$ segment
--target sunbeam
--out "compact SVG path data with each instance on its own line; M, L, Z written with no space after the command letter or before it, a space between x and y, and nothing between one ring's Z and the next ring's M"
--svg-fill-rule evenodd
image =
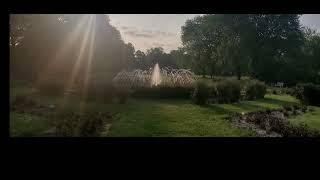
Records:
M82 100L80 104L80 112L83 110L87 96L88 90L88 88L90 77L91 68L93 56L94 42L96 34L96 17L97 16L93 15L93 22L91 28L91 33L89 49L87 65L86 64L85 77L84 82L82 88L82 93L81 91L82 96Z
M89 17L87 16L83 16L79 21L79 22L73 30L67 35L67 39L61 43L57 52L50 62L48 63L46 67L44 67L42 72L40 74L39 72L39 77L37 79L36 83L37 83L43 79L44 78L45 78L52 72L50 68L54 67L55 65L60 63L60 62L65 59L63 58L73 45L75 43L76 37L77 39L80 35L81 30L85 27L86 24L88 24Z
M76 61L72 69L72 71L69 79L67 82L66 86L65 91L69 91L73 86L75 82L77 76L80 70L81 63L82 63L84 58L83 57L85 53L88 49L86 48L88 47L87 44L90 32L91 32L93 20L93 15L91 15L89 20L86 32L82 41L78 56ZM65 104L68 98L68 95L65 94L63 100L62 104Z

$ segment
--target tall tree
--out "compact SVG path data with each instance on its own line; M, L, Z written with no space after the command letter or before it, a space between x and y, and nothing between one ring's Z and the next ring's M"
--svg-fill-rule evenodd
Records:
M89 71L92 77L95 78L101 77L111 79L114 75L122 69L127 67L130 57L132 61L134 49L132 45L124 43L118 30L110 25L108 16L100 14L96 15L62 14L53 14L47 15L37 14L35 15L12 15L10 21L10 34L11 38L10 59L10 63L14 65L12 71L13 74L20 74L20 78L27 78L30 80L35 80L39 77L54 76L62 80L70 76L76 71L76 76L83 80ZM17 42L18 37L23 37ZM88 66L91 69L88 71Z
M253 72L255 76L268 82L275 81L284 80L280 77L285 74L278 74L273 72L281 72L280 70L285 66L283 65L288 64L290 59L295 59L299 54L303 39L302 33L299 21L299 15L293 14L276 14L268 15L261 14L257 15L250 15L251 23L255 25L255 29L256 33L254 34L256 37L255 45L252 49L252 62Z
M146 61L146 57L145 53L139 50L135 52L135 58L134 67L138 69L141 69L146 70L148 66Z
M190 19L186 21L184 26L182 26L182 32L181 39L184 47L189 54L192 55L194 67L194 71L199 73L203 75L204 77L207 73L207 68L209 60L208 59L206 53L205 45L203 40L204 38L203 32L201 28L202 24L203 24L204 18L200 16L197 16L196 18Z

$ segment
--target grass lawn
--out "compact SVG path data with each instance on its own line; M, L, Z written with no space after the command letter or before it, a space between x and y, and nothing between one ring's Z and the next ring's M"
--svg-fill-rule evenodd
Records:
M10 135L13 136L18 136L22 137L27 136L25 137L36 136L43 136L45 133L45 131L50 130L53 126L49 118L46 118L28 114L24 113L22 113L10 112Z
M310 127L315 128L320 130L320 107L310 106L309 109L310 107L314 108L314 111L312 112L307 113L301 116L297 116L289 119L291 122L296 124L301 123L305 123L310 126Z
M278 108L283 104L296 102L296 100L289 96L267 95L265 99L253 101L244 101L240 103L232 104L214 104L203 107L191 104L189 100L151 100L131 99L129 102L118 109L119 115L118 119L113 122L108 136L175 136L216 136L221 137L244 136L250 136L254 134L247 130L232 127L228 121L224 119L229 113L236 112L245 112L261 110L268 108Z
M206 136L229 137L248 136L255 135L250 130L235 128L225 119L229 113L236 112L247 112L267 109L268 108L277 108L284 104L298 102L294 97L283 95L266 95L264 99L252 101L245 101L233 104L213 104L205 106L200 106L192 104L190 100L164 99L138 99L132 98L125 104L105 104L94 102L87 103L84 107L91 110L112 112L115 116L114 120L108 133L103 133L107 136L121 137L160 137ZM34 115L23 113L10 112L10 130L11 136L45 136L45 132L53 128L53 123L49 115ZM315 108L314 112L292 119L294 123L304 121L311 125L320 129L320 124L319 120L320 112L320 108ZM63 98L35 94L31 96L38 104L45 105L54 104L58 105L63 102ZM78 110L80 101L76 97L67 101L66 107ZM11 98L16 95L31 92L26 88L21 88L13 87L11 90ZM42 112L45 114L50 112Z
M202 136L233 137L255 135L250 130L235 128L225 119L230 113L237 112L249 112L268 109L269 108L278 108L285 104L298 102L295 98L287 95L279 95L267 94L264 99L252 101L243 101L239 103L229 104L212 104L205 106L200 106L192 104L190 100L172 99L144 99L130 98L126 104L104 104L96 102L89 102L82 107L90 111L104 111L114 113L114 119L107 133L102 133L106 136L123 137L159 137ZM37 115L24 113L10 112L10 132L11 136L46 136L46 131L53 129L53 123L49 112L43 112ZM75 110L79 110L81 104L78 97L74 97L65 101L62 97L44 96L36 93L32 93L28 87L24 86L24 88L13 86L10 89L10 101L15 96L21 94L27 94L39 104L44 105L55 104L59 109L62 102L67 102L64 108L70 108ZM314 111L290 119L291 122L295 123L306 122L309 126L320 129L320 107L313 107Z

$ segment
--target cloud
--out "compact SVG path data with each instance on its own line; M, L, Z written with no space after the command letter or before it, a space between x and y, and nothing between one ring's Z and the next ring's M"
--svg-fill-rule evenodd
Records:
M167 32L156 30L140 29L140 30L135 27L131 26L121 26L121 28L120 28L123 32L124 34L135 37L151 38L160 37L171 37L175 36L175 34L170 32Z
M153 46L159 47L163 47L167 45L166 44L155 42L154 41Z
M137 28L133 26L121 26L120 29L123 30L137 30Z
M139 37L150 38L155 37L151 34L143 33L138 32L140 31L135 31L129 30L131 31L125 31L124 34L131 36Z

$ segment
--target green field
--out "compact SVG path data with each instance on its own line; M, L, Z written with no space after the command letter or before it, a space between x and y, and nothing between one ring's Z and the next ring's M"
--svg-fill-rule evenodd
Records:
M294 98L287 95L273 95L267 94L264 99L252 101L243 101L239 103L229 104L212 104L205 106L200 106L192 104L190 100L164 99L140 99L130 98L126 104L106 104L95 102L89 102L84 106L88 111L112 112L114 117L108 133L103 133L104 136L125 137L164 137L203 136L228 137L251 136L255 134L248 130L233 127L225 118L231 113L236 112L249 112L271 108L278 108L284 104L299 102ZM46 136L46 132L52 130L53 124L50 114L55 112L45 111L39 114L34 114L10 112L10 130L11 136ZM80 106L80 102L77 97L66 100L52 96L45 96L38 94L32 94L29 88L23 88L11 87L11 100L15 95L28 93L38 104L45 105L54 104L58 106L63 102L67 102L65 106L77 111ZM320 129L320 107L312 107L314 111L290 119L294 123L304 122L312 127Z

